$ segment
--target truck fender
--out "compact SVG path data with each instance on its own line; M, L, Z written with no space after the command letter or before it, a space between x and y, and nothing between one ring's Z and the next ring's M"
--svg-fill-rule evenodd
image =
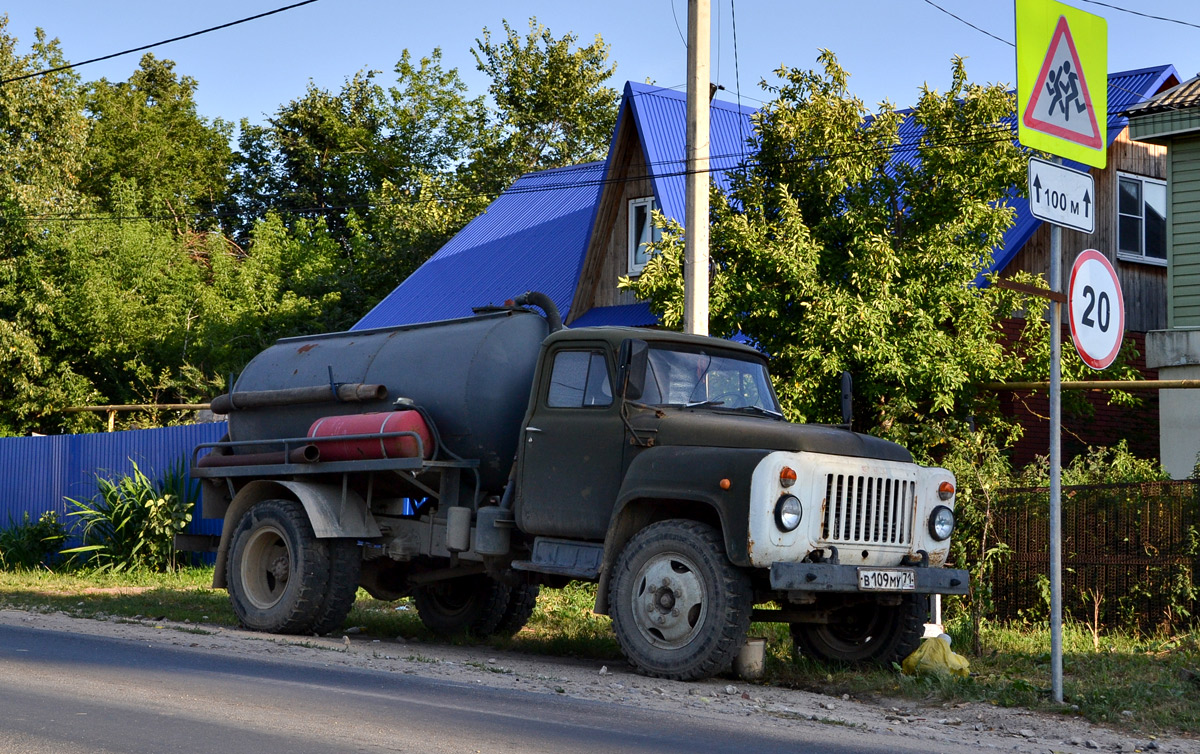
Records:
M352 490L333 485L273 480L256 480L243 487L231 502L225 513L220 542L216 558L213 584L214 588L225 588L227 584L226 563L232 534L243 514L256 503L271 499L294 499L302 504L317 538L358 538L367 539L381 536L381 532L362 497Z
M687 518L711 523L722 531L728 559L734 564L743 567L751 565L747 547L751 478L756 465L771 451L765 450L680 446L653 447L641 452L629 466L611 516L606 536L595 609L600 615L608 612L608 584L612 569L621 551L636 532L656 521L672 518Z

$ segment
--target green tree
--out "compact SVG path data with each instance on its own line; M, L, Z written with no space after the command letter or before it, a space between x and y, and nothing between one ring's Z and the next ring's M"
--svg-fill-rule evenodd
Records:
M210 229L216 225L210 214L227 199L233 151L229 144L232 134L231 125L219 119L211 122L198 114L194 99L197 83L192 77L176 75L174 62L146 54L128 81L116 83L103 79L88 86L86 105L91 124L81 188L98 200L100 208L113 211L119 186L135 187L137 213L169 217L178 233L194 228L198 215L211 216L198 227Z
M0 86L0 363L6 378L0 406L0 434L26 433L54 407L81 400L88 394L86 381L68 364L56 360L48 345L57 336L46 300L57 292L56 283L45 274L53 251L52 232L60 226L56 218L82 206L76 179L83 165L87 123L81 112L79 80L72 70L12 81ZM7 33L8 16L0 15L0 78L9 79L66 64L58 44L39 29L28 54L18 53L19 40Z
M827 50L821 54L822 72L780 68L775 100L756 115L755 158L728 197L713 195L711 329L718 333L743 333L772 357L777 388L792 418L805 421L836 421L835 384L842 369L854 375L858 426L912 443L910 435L936 433L981 411L980 383L1002 379L1021 366L1000 343L997 322L1017 309L1014 295L1003 289L973 286L1013 219L1004 201L1011 187L1021 182L1024 161L1002 121L1012 113L1012 98L1002 87L969 85L960 59L954 62L952 87L944 94L925 88L910 118L923 131L916 154L897 152L904 115L885 102L873 115L847 90L848 76ZM682 310L681 235L667 232L658 255L631 288L651 300L669 327L678 325ZM929 448L934 436L916 444Z
M396 83L387 89L377 81L379 71L359 71L337 93L310 85L303 97L281 106L266 128L242 123L240 183L249 220L264 216L267 208L323 216L332 230L342 233L352 210L362 215L372 207L373 194L388 186L407 192L419 191L423 176L452 174L459 164L470 157L476 139L485 126L486 114L482 98L470 99L456 69L444 70L439 49L416 62L406 49L395 67Z
M504 37L495 41L486 27L473 50L478 69L491 77L489 92L496 106L495 121L497 129L485 147L475 178L490 191L501 190L525 172L569 165L604 158L615 125L619 96L616 90L605 85L617 67L609 62L609 47L599 35L588 46L576 47L577 35L568 34L556 39L549 30L530 17L528 34L524 38L504 20Z

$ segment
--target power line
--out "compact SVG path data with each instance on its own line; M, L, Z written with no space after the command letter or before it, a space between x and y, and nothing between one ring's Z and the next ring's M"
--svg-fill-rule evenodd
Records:
M1198 24L1178 19L1155 15L1133 10L1098 0L1083 0L1081 1L1130 14L1150 19L1164 21L1194 28L1200 29L1200 24Z
M930 0L924 0L924 2L951 17L985 35L1010 46L1015 47L1014 43L1000 37L968 21L940 6Z
M304 0L296 3L252 16L169 39L83 61L0 80L0 85L6 84L71 69L168 44L224 29L317 2L319 0Z
M740 111L742 107L742 96L740 88L740 71L738 53L738 46L736 17L735 0L730 0L733 41L733 46L735 69L735 84L737 96L737 103ZM745 158L744 149L746 138L744 132L745 118L739 118L739 135L741 138L743 162Z
M682 43L686 50L687 46L687 42L681 30L675 8L675 0L670 0L672 13L676 28Z

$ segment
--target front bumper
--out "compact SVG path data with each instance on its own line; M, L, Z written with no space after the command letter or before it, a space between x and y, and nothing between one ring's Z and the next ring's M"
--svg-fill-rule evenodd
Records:
M770 565L770 586L776 590L792 592L823 592L877 594L902 594L907 593L964 595L968 593L969 575L966 570L937 567L889 567L883 570L894 571L912 571L915 578L915 589L883 591L861 589L859 583L858 566L827 563L803 563L777 562Z

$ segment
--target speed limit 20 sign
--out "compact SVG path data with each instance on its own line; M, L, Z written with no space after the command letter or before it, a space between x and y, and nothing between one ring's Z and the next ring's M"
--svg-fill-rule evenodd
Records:
M1071 270L1068 298L1070 329L1075 347L1084 363L1095 370L1102 370L1112 364L1121 347L1124 333L1125 315L1122 292L1115 270L1106 257L1095 249L1084 250L1076 259Z

